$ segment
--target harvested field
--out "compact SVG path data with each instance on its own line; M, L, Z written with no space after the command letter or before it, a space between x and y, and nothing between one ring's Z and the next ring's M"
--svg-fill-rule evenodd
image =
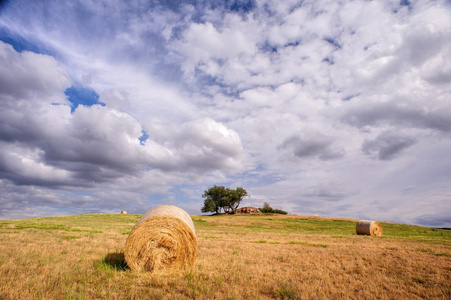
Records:
M131 271L124 262L124 247L128 234L141 216L131 214L117 215L86 215L33 219L0 221L0 299L62 299L149 299L335 299L451 299L451 231L446 230L380 222L385 231L382 237L355 234L355 220L294 216L193 216L198 242L197 257L193 267L181 272L152 273Z

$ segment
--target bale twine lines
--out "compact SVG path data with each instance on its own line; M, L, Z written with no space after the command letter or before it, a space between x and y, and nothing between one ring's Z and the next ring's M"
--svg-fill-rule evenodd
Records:
M183 210L175 206L169 205L162 205L153 208L146 212L136 224L129 235L126 242L124 254L127 265L134 271L148 271L152 272L158 270L182 269L192 265L195 260L197 252L197 240L194 225L190 216Z
M381 226L379 222L375 221L367 220L359 220L356 224L356 233L359 235L383 236L383 231Z

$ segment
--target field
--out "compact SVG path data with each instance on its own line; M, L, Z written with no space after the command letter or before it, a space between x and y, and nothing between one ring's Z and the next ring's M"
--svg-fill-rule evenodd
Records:
M132 272L125 264L123 251L128 233L141 215L98 214L0 221L0 299L245 299L451 299L451 230L437 229L381 222L384 232L384 237L356 236L354 220L293 216L192 216L198 236L198 256L193 268L177 272L152 274Z

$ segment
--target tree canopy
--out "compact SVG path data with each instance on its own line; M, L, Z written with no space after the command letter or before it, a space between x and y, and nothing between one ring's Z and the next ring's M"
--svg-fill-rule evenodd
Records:
M235 189L226 188L223 186L215 186L211 187L204 191L202 197L205 198L204 202L204 206L201 208L201 212L213 212L218 214L222 211L226 213L231 212L235 213L241 202L242 202L244 197L248 196L247 192L243 187L238 187Z
M271 213L282 214L286 215L287 213L288 212L278 209L273 209L268 202L264 202L264 204L263 208L259 208L259 210L263 213Z

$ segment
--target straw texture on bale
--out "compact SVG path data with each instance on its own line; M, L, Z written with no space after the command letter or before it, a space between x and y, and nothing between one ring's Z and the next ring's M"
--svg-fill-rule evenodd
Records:
M197 253L197 240L194 225L190 216L183 210L175 206L169 205L162 205L153 208L144 214L133 228L127 239L124 254L127 265L133 270L138 271L162 271L174 269L183 269L194 264Z
M359 236L360 235L383 236L383 232L382 227L379 222L370 220L359 220L356 225L356 232Z
M120 215L121 214L127 214L127 212L125 211L121 211Z

